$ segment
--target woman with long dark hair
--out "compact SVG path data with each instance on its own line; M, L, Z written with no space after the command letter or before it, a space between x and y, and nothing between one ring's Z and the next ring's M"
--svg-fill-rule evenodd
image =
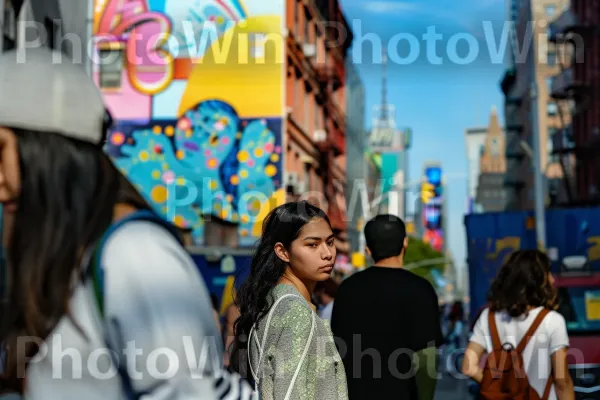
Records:
M177 230L153 213L145 200L115 167L102 148L109 124L101 97L94 84L81 67L69 62L66 56L41 48L22 52L9 52L0 56L0 198L5 218L8 284L0 320L0 342L6 347L8 355L3 373L2 386L12 385L14 391L23 392L29 399L111 399L148 397L173 399L188 398L216 399L240 388L240 380L221 376L222 352L207 290L195 265L179 241ZM197 364L204 357L215 362ZM218 344L207 351L206 343ZM196 360L189 360L190 354L197 354Z
M314 399L327 400L348 399L344 368L336 348L329 325L319 318L311 301L311 295L317 283L328 279L334 267L336 252L333 233L327 215L320 209L307 202L286 203L274 209L267 217L263 224L263 232L252 260L250 275L240 289L235 300L241 315L235 324L235 337L230 366L245 376L249 371L261 398L265 400Z
M483 380L483 370L479 362L483 356L509 346L521 354L529 384L542 400L574 400L573 384L568 370L567 353L569 342L565 320L562 315L555 311L558 307L558 300L551 269L551 262L546 254L537 250L521 250L513 253L502 267L491 285L488 296L489 307L482 312L474 327L470 342L464 356L462 372L480 384ZM532 338L527 342L526 337Z

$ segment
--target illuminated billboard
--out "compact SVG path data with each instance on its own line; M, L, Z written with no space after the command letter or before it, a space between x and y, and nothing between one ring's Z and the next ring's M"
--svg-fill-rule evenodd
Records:
M205 243L207 221L216 221L236 228L239 246L251 246L260 234L262 218L274 205L282 203L285 197L282 182L285 47L284 43L285 5L283 0L96 0L94 20L94 78L118 127L108 137L107 150L117 165L140 190L156 210L180 227L190 229L195 243L201 245Z
M423 240L431 245L436 251L444 251L443 220L443 193L442 170L440 166L431 166L425 168L423 181L421 189L422 217L423 231L424 233Z

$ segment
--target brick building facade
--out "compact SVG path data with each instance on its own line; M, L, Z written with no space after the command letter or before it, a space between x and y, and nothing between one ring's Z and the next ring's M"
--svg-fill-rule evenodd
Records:
M600 150L600 36L597 29L600 24L600 0L572 0L569 8L564 11L550 27L550 38L555 43L563 43L569 48L561 62L561 72L554 81L552 87L552 95L572 111L572 122L566 125L555 138L552 151L560 158L563 165L574 169L574 177L568 184L572 191L569 205L588 205L600 203L600 159L596 156Z

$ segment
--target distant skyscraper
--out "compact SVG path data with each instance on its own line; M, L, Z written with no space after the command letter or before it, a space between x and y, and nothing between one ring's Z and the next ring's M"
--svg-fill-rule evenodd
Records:
M482 212L481 206L476 203L477 188L480 171L480 157L484 150L487 131L487 127L477 127L465 130L465 135L467 162L467 168L468 172L467 179L468 184L467 195L467 213L473 213Z
M380 169L380 177L382 201L375 204L378 206L374 213L388 213L396 215L405 220L406 215L406 194L408 179L408 152L411 140L411 130L407 128L402 130L397 128L395 106L387 102L387 57L384 52L382 77L381 104L374 106L373 113L372 127L369 137L369 149L377 158Z
M480 158L479 170L480 172L478 180L476 202L481 205L484 212L493 212L504 211L506 204L506 190L504 186L504 181L506 170L505 141L505 135L503 130L500 126L496 109L494 107L490 114L488 126L486 130L485 143Z

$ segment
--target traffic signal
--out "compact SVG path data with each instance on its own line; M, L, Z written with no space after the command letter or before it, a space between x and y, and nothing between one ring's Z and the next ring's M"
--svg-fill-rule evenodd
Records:
M424 182L421 187L421 199L423 204L426 204L430 202L436 195L435 191L435 187L434 185L430 183Z

